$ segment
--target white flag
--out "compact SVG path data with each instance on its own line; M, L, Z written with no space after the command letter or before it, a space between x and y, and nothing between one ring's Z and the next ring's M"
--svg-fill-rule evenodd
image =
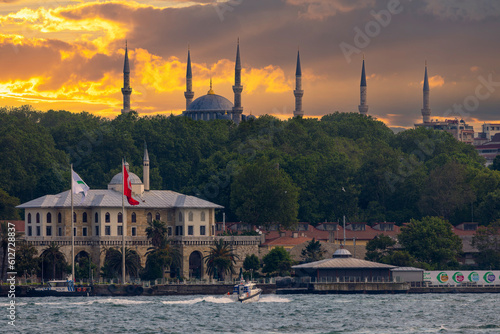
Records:
M87 193L90 188L88 186L81 178L77 173L72 170L72 184L73 192L74 194L83 193L82 202L81 200L82 204L84 200Z

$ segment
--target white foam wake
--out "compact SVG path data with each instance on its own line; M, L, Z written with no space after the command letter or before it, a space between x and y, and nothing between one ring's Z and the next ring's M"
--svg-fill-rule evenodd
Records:
M208 297L196 298L188 300L170 301L162 301L163 304L188 304L186 305L193 304L204 302L214 303L221 304L232 303L235 301L225 296L221 297L206 296Z
M283 297L280 297L276 295L261 295L259 302L266 303L287 303L291 300Z

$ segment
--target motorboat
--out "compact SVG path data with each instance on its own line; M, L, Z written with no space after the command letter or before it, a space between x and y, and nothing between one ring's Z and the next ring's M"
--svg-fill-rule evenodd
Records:
M233 293L230 296L234 301L243 303L256 302L258 301L262 292L262 289L258 288L255 283L251 282L245 282L245 280L241 280L240 283L235 285L233 289Z
M29 289L26 296L33 297L58 296L68 297L69 296L89 296L93 287L87 286L75 286L74 281L70 279L66 280L52 280L47 283L47 285L42 287Z

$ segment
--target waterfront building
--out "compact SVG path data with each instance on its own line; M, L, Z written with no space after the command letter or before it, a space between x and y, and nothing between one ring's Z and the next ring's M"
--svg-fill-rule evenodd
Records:
M500 123L486 123L482 125L482 134L483 132L485 138L489 141L493 141L492 140L495 135L500 133Z
M346 249L340 248L334 253L332 258L298 265L292 266L298 276L308 276L319 281L323 278L331 280L339 279L341 281L348 278L357 282L372 281L383 281L387 282L392 280L392 274L391 269L396 268L395 266L369 261L354 258L350 252Z
M90 189L84 198L82 193L73 195L74 211L74 231L71 231L71 189L54 195L46 195L20 205L17 207L25 210L25 240L36 248L40 254L51 242L59 245L67 260L71 262L71 232L75 235L75 258L88 257L99 269L104 265L105 249L112 247L121 248L123 229L122 200L123 174L118 172L111 180L106 189ZM168 190L150 190L149 185L149 155L146 147L144 151L143 168L144 181L140 179L136 174L129 172L133 196L139 201L138 205L132 206L125 201L125 217L126 221L125 246L136 251L141 257L141 264L145 266L145 255L151 244L146 235L146 228L151 220L158 220L166 223L168 236L174 244L179 247L182 257L180 273L183 277L207 278L203 256L207 254L210 248L219 238L215 239L215 210L224 209L220 205L195 197ZM232 237L228 242L234 246L234 251L242 258L237 268L241 267L246 254L258 253L259 237Z

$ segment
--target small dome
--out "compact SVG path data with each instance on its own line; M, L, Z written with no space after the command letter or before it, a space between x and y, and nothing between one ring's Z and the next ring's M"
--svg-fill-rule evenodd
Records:
M352 254L346 249L340 248L335 251L333 255L333 258L343 258L352 257Z
M207 111L222 111L220 112L227 111L232 111L233 105L229 100L222 96L214 94L207 94L196 99L190 104L186 110L186 112Z
M114 176L109 184L110 185L115 185L119 184L119 185L123 184L123 177L121 172ZM129 172L129 177L131 181L131 184L142 184L142 181L136 174Z

